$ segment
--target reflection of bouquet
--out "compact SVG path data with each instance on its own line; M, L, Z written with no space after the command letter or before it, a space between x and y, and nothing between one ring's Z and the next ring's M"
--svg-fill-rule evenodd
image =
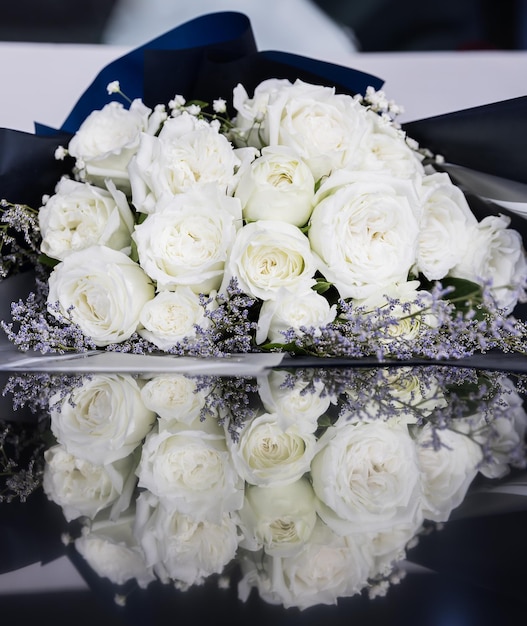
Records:
M48 498L58 504L71 525L75 547L98 574L121 586L132 581L145 588L156 579L183 589L200 584L213 575L229 574L235 562L240 565L239 594L244 600L255 587L265 601L303 608L321 603L329 604L367 590L375 596L396 579L397 563L406 556L407 545L429 521L444 522L461 502L477 474L497 479L507 473L509 466L524 466L527 416L512 378L499 373L459 369L414 367L397 369L274 371L256 378L191 377L175 374L140 376L100 374L78 379L37 375L13 376L8 387L19 404L28 403L38 392L41 413L49 415L54 442L46 452L43 485ZM27 384L37 376L39 385Z
M89 114L67 144L57 150L57 159L73 160L35 216L29 208L4 204L4 221L24 233L24 245L15 242L15 250L34 252L40 280L36 293L13 307L14 325L3 325L12 341L22 349L37 348L45 352L98 348L135 353L164 352L205 356L237 352L278 350L327 356L456 358L495 348L525 352L525 325L508 315L525 296L527 264L521 238L503 214L476 219L463 194L445 173L434 170L434 157L411 141L392 118L398 108L370 86L364 96L335 93L335 89L299 80L269 78L259 83L250 96L242 83L230 94L218 94L214 102L185 101L184 94L149 107L138 97L126 107L116 100ZM107 90L124 98L117 80Z

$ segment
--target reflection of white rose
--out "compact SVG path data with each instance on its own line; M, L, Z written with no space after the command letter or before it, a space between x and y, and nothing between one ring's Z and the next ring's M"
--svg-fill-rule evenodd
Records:
M251 550L257 550L263 547L266 554L283 556L297 553L309 540L317 518L314 493L308 479L302 478L296 482L285 485L260 487L256 486L250 486L246 489L244 505L240 511L240 523L244 536L241 546Z
M140 316L140 321L142 328L138 331L141 336L163 350L167 350L184 340L193 340L196 336L196 325L206 329L209 325L209 321L205 316L205 310L197 295L189 287L180 286L171 291L163 291L159 293L151 300L145 303Z
M310 288L302 293L282 291L276 299L265 301L261 307L256 336L256 341L259 345L267 340L274 343L287 343L283 333L291 329L301 334L301 327L310 328L321 328L332 322L336 316L336 307L332 305L322 296Z
M515 387L511 379L504 377L500 380L499 404L490 422L485 414L481 416L479 427L477 421L475 432L473 436L478 443L489 447L490 459L484 461L480 466L479 471L488 478L501 478L510 471L510 466L518 456L524 457L524 445L527 428L527 413L524 407L524 402Z
M315 207L310 221L309 238L312 247L320 259L318 268L328 281L333 282L342 297L363 298L384 286L407 280L408 273L415 260L418 231L418 206L413 186L410 181L394 179L388 176L367 172L345 173L337 172L322 185L318 193L319 200Z
M138 469L139 486L147 489L162 500L166 505L185 514L217 522L223 513L239 509L243 500L242 481L232 465L231 459L223 436L208 432L204 429L191 429L182 424L178 425L172 424L170 429L150 432L145 441Z
M452 510L461 504L471 483L478 472L478 465L482 458L482 452L479 446L469 435L448 429L443 429L437 434L442 447L435 449L432 440L431 425L427 424L420 428L416 437L418 460L422 478L423 504L423 514L425 518L440 522L446 521L449 517Z
M423 177L421 191L423 206L423 215L420 227L416 267L428 280L438 280L444 278L453 266L459 263L466 248L470 246L470 231L469 227L475 224L476 220L462 191L452 183L447 173L435 173Z
M57 439L71 454L99 465L111 463L130 454L141 442L155 421L155 414L146 408L142 401L139 387L135 379L131 375L108 374L87 376L79 386L63 398L59 394L52 397L50 401L51 417L51 430Z
M424 377L421 372L417 372L411 367L403 367L390 372L383 370L381 374L389 393L390 403L398 413L397 418L403 420L406 424L414 423L424 416L430 414L436 409L446 407L448 403L443 389L434 375Z
M48 498L60 506L67 521L84 516L93 519L97 513L117 502L123 493L126 480L133 469L133 459L128 457L107 465L95 465L86 460L80 459L70 454L60 444L46 450L44 457L46 462L43 479L43 488Z
M150 410L154 411L163 419L180 421L189 424L200 416L200 412L205 403L206 392L197 390L196 380L188 376L177 374L161 374L155 376L146 382L141 389L141 396L144 403Z
M133 238L137 246L139 261L145 272L155 281L160 290L171 290L181 285L188 286L197 293L207 293L218 288L222 280L225 264L238 227L241 223L241 208L238 200L221 194L215 188L207 187L175 196L171 201L136 227Z
M377 420L372 422L343 423L337 427L328 429L320 440L322 447L313 460L311 470L313 485L316 494L323 504L319 512L323 520L336 531L342 533L383 530L393 525L413 518L417 510L419 491L419 475L415 447L406 426Z
M113 521L102 519L83 527L82 534L75 541L75 548L82 555L89 565L99 576L108 578L112 583L121 585L130 580L136 581L141 588L146 588L151 581L155 580L155 576L151 568L147 567L144 554L134 537L133 530L135 518L132 514Z
M389 414L390 423L412 424L421 423L422 419L438 409L443 408L448 404L443 388L439 384L437 377L432 374L424 376L422 371L417 371L411 367L397 367L392 369L379 369L371 380L360 385L350 385L345 392L345 399L340 407L338 423L345 421L370 421L379 419L385 420Z
M139 149L130 166L130 177L132 185L132 198L137 210L146 213L151 213L157 210L157 204L162 200L186 191L195 186L214 183L224 193L233 182L235 172L241 162L232 146L225 136L221 134L215 126L211 126L185 112L178 116L167 120L158 136L143 135Z
M155 132L161 120L157 114L149 119L151 110L139 100L134 100L129 109L125 109L121 103L111 102L102 108L89 114L69 143L68 148L69 153L77 159L77 164L88 180L98 183L106 178L114 179L118 187L128 188L128 176L127 167L132 157L138 149L140 137L143 132Z
M280 290L285 288L293 292L304 292L314 284L315 262L308 240L299 228L284 222L269 220L260 220L246 225L238 231L230 256L224 280L224 285L234 276L237 280L241 290L254 297L264 300L277 298Z
M58 301L60 314L79 326L84 334L91 338L98 347L126 340L135 332L138 326L140 313L145 302L154 297L154 288L147 276L139 266L123 253L101 246L94 246L69 255L55 267L49 279L48 310L54 315L53 305Z
M175 582L177 586L199 584L212 574L221 573L227 564L234 558L238 545L238 530L235 517L225 512L216 522L205 520L166 509L149 494L145 492L137 498L136 535L144 551L147 564L152 567L162 582Z
M527 261L520 234L515 230L508 228L511 219L503 215L495 216L491 215L486 217L471 229L468 239L469 244L461 261L453 269L450 275L476 282L491 281L493 294L499 307L504 309L506 313L510 313L519 301L524 301L526 296L527 274Z
M254 160L241 176L234 195L241 200L244 219L248 221L254 221L262 219L283 221L302 227L308 220L311 213L315 182L310 170L304 162L291 151L280 146L263 148L261 156Z
M308 470L315 451L316 437L297 424L291 424L286 420L282 420L280 415L265 413L253 419L244 426L236 439L227 438L232 455L233 462L241 477L250 484L259 485L282 485L296 481Z
M371 555L373 559L372 569L369 577L387 576L391 573L395 565L399 562L405 560L408 543L416 536L420 529L425 516L421 515L412 520L407 520L399 524L394 525L375 533L358 534L357 538Z
M283 145L293 149L309 166L316 180L336 169L354 165L359 157L359 146L362 136L371 129L371 120L365 108L351 97L346 95L336 94L333 88L308 84L298 80L294 84L283 82L263 81L255 91L254 100L260 104L252 123L262 120L259 132L267 145ZM249 108L238 87L234 102L236 107L246 116Z
M42 235L41 251L52 258L61 260L71 252L99 244L128 253L131 245L131 235L134 225L134 219L124 194L116 189L112 182L108 180L106 189L64 178L57 185L55 192L39 210L39 224Z
M315 380L311 381L300 379L290 382L288 373L280 370L271 370L258 378L258 392L263 405L268 412L279 414L284 423L288 421L309 432L316 432L318 419L325 414L334 399L326 389L324 382Z
M335 605L341 599L360 593L368 585L368 575L372 568L371 557L354 536L342 537L334 533L324 523L318 520L310 539L299 553L288 557L249 555L241 561L243 577L239 584L239 595L242 600L247 600L252 587L258 588L259 594L265 601L274 604L282 604L285 608L296 607L303 610L316 605Z

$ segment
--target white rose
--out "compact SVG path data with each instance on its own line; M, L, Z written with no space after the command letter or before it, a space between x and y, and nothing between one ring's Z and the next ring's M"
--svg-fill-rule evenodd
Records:
M338 533L345 534L356 532L384 530L400 522L414 519L419 506L419 474L415 446L406 426L377 420L372 422L347 423L343 421L338 427L329 428L319 441L321 448L312 461L311 472L313 487L322 504L319 513L323 520Z
M185 112L177 117L167 120L158 136L143 134L137 154L132 161L129 169L132 188L132 200L138 211L150 214L156 211L160 202L197 186L214 184L224 193L232 191L236 172L241 162L235 150L225 136L221 134L216 126L212 126Z
M472 226L476 224L476 220L462 191L454 185L446 173L435 173L423 177L421 192L423 211L419 234L416 269L424 274L428 280L438 280L444 278L452 268L460 262L466 249L471 245L470 235Z
M145 132L155 133L161 121L157 113L150 119L151 110L143 104L140 100L136 99L131 104L129 109L125 109L122 104L114 101L109 103L100 110L94 111L86 118L70 141L68 147L68 153L77 159L77 165L86 179L99 184L106 178L110 178L115 181L118 187L128 191L129 185L129 180L127 168L131 158L138 149L141 134Z
M223 436L207 432L206 428L198 429L189 428L183 424L176 424L172 422L170 428L149 432L143 446L141 459L138 468L139 486L149 490L163 501L166 506L190 516L217 522L225 512L233 511L239 509L243 501L243 483L234 468Z
M252 587L256 587L264 600L273 604L281 604L286 608L294 607L303 610L318 605L336 605L340 599L352 596L361 592L368 584L368 576L372 568L371 558L354 536L342 537L334 533L322 522L318 520L310 539L300 552L289 557L250 555L241 561L243 577L239 584L239 594L242 600L247 600Z
M121 585L130 580L136 581L141 588L145 588L156 578L151 568L146 565L145 556L133 534L135 518L132 514L113 521L105 519L94 521L89 525L83 527L81 536L75 540L75 547L98 576L107 578L114 584Z
M392 351L396 353L399 347L411 345L419 338L420 334L428 329L437 327L438 323L437 317L427 311L431 302L431 296L427 291L418 291L419 281L409 281L398 284L390 285L374 291L367 298L356 300L356 305L364 310L364 314L369 316L374 320L383 318L378 313L383 311L389 316L390 324L379 323L379 341L384 345L387 352ZM390 344L394 344L394 348L390 349Z
M137 245L139 261L144 270L157 284L159 290L171 290L181 285L188 286L196 293L207 293L218 288L221 283L226 262L238 228L241 223L241 209L239 200L223 195L215 188L207 187L193 190L175 197L159 211L147 217L145 221L136 227L133 238Z
M109 374L98 374L84 378L81 385L75 388L64 397L59 393L50 398L51 430L59 442L73 455L99 465L111 463L130 454L141 442L155 421L155 413L147 409L142 401L140 389L135 379L131 375Z
M317 517L314 493L308 479L302 478L286 485L260 487L256 486L248 486L245 492L245 499L244 504L239 513L243 539L239 545L250 550L258 550L262 548L267 555L287 556L299 552L309 540L315 525Z
M55 192L39 210L39 225L42 236L41 251L52 258L62 260L71 252L99 244L129 254L131 247L131 236L134 226L134 217L124 194L116 189L111 181L106 181L107 189L96 187L90 184L77 182L63 177L56 187Z
M215 522L205 520L167 509L150 494L144 493L138 497L137 506L136 535L144 551L147 564L152 567L162 582L175 582L177 586L187 586L204 583L205 579L213 574L220 574L228 563L235 557L238 546L238 530L235 516L225 513Z
M207 392L198 390L196 380L188 376L177 374L164 374L154 376L141 387L141 396L144 403L149 409L156 412L160 418L168 420L176 420L190 425L195 419L200 418L201 411L205 404Z
M313 277L316 271L315 259L311 251L308 239L297 227L284 222L269 220L262 220L245 225L238 232L228 262L221 291L227 286L231 278L235 277L242 291L256 298L263 300L275 299L283 288L296 292L304 292L316 282Z
M471 437L464 433L456 432L447 428L440 430L437 435L441 444L438 450L433 446L432 427L429 423L419 429L416 439L418 459L421 475L423 498L423 514L426 519L442 522L447 521L453 509L460 505L464 499L470 485L478 472L478 465L482 459L482 452L480 447Z
M256 343L261 344L267 341L274 343L287 343L284 333L291 329L301 335L301 327L310 328L321 328L332 322L336 316L336 306L331 304L322 296L310 288L302 293L283 291L279 292L278 297L272 300L266 300L261 307L256 334Z
M521 236L517 231L508 228L511 219L503 215L497 216L490 216L486 217L471 229L468 239L470 243L462 259L451 271L452 276L467 279L474 282L491 281L491 288L498 307L503 309L507 313L511 313L518 301L524 301L526 297L527 275L527 260Z
M405 133L396 127L388 120L369 110L368 113L372 120L372 130L364 135L360 148L362 160L357 169L361 169L381 172L385 171L396 178L413 179L419 179L425 173L422 164L422 156L410 147L406 141Z
M407 280L408 273L415 262L419 229L419 206L414 187L410 181L393 179L389 176L365 172L338 172L328 178L319 190L316 204L310 220L309 239L312 247L320 259L318 268L328 281L333 283L343 298L363 298L382 287Z
M264 413L245 424L236 438L227 437L227 442L231 451L233 463L241 477L248 483L261 486L268 485L283 485L294 482L309 470L311 461L315 453L316 439L312 432L308 432L298 424L292 424L278 414Z
M268 413L276 413L280 415L282 420L286 420L309 432L315 432L318 425L318 419L325 414L331 404L335 403L335 399L327 390L323 380L316 380L310 381L299 378L290 383L288 373L280 370L272 370L258 378L258 392L263 405Z
M233 137L237 145L251 145L260 148L268 144L262 123L264 119L270 99L283 88L292 85L288 79L268 79L263 81L256 87L251 99L243 85L239 84L233 89L233 105L237 113L233 121L234 125Z
M154 297L154 286L139 265L122 253L103 246L93 246L69 255L55 267L49 278L48 311L56 316L53 306L58 302L60 315L77 324L85 335L92 339L97 346L104 346L129 339L139 326L139 315L145 303Z
M140 322L143 327L138 331L140 335L162 350L168 350L181 341L194 339L197 333L196 326L206 329L211 322L205 316L205 310L198 296L189 287L180 286L171 291L163 291L159 293L151 300L145 303L140 315Z
M259 132L268 146L283 145L293 149L309 166L316 181L332 171L345 167L353 167L359 160L359 146L362 136L371 130L371 121L364 107L350 96L337 94L333 88L310 84L297 80L294 84L286 83L280 84L270 83L271 92L267 95L267 103ZM266 88L263 84L258 95L255 90L255 99L261 99Z
M45 451L44 456L46 462L43 478L43 489L48 498L60 506L67 521L73 520L83 516L93 519L99 512L117 503L125 492L125 486L134 468L132 456L106 465L95 465L85 460L77 458L65 450L63 446L58 444Z
M310 169L291 149L280 146L262 148L262 155L255 159L240 177L235 193L242 203L243 216L246 221L256 221L262 219L283 221L300 227L307 223L312 211L312 201L314 196L315 182Z

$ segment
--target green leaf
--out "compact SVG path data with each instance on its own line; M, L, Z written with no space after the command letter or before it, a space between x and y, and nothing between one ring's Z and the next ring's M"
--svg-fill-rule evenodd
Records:
M131 251L130 256L131 260L132 260L137 263L139 262L139 257L138 252L137 245L134 239L132 239L131 242Z
M332 287L332 283L329 282L324 279L317 279L315 285L313 285L312 289L318 293L320 294L324 294L326 292Z
M191 105L196 105L203 109L207 108L209 105L209 103L204 101L199 100L195 99L197 100L193 100L186 102L185 106L187 107Z
M468 416L476 412L481 410L482 401L487 404L497 395L496 382L491 379L486 373L482 372L477 374L475 382L465 382L461 385L446 385L446 391L450 399L449 403L453 403L454 398L464 406L464 417ZM481 393L484 388L486 393Z
M38 258L38 262L41 264L52 268L56 266L60 261L56 259L54 259L44 254L40 254Z
M301 355L308 355L309 353L306 349L300 348L297 344L293 343L289 343L285 344L281 343L267 343L259 346L261 350L265 351L274 352L278 351L281 352L289 352Z
M478 312L478 306L482 304L483 300L483 296L482 287L476 283L462 278L457 278L447 277L441 281L442 286L446 288L450 287L453 290L445 297L454 304L457 309L463 312L468 312L472 310Z
M316 181L315 182L315 186L314 190L316 194L317 193L323 183L327 180L328 176L326 174Z

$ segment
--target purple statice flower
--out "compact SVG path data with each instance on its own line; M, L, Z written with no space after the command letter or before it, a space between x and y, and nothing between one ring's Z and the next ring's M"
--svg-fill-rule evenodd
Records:
M40 231L38 223L38 212L25 205L9 203L5 200L0 200L0 250L1 254L0 265L0 280L21 270L29 265L33 266L37 265L40 245Z

